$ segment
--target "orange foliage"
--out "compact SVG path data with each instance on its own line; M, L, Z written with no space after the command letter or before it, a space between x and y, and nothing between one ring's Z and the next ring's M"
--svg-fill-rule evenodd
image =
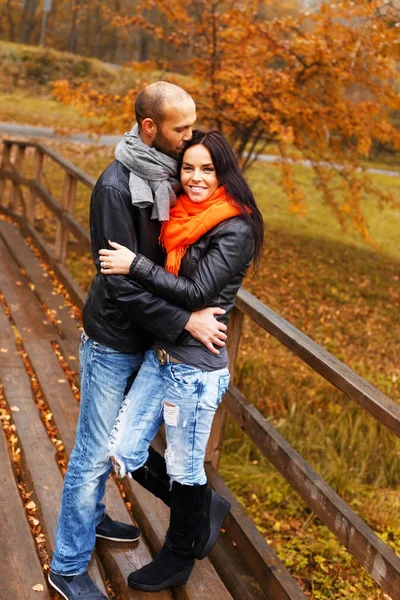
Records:
M114 26L138 25L176 49L175 60L163 66L174 72L190 75L184 85L197 102L201 122L210 127L216 127L229 137L243 168L247 168L268 145L274 144L283 160L282 182L296 212L304 210L303 196L295 182L291 159L308 159L314 167L317 184L342 224L350 222L368 240L368 228L362 213L362 199L365 188L382 202L394 202L392 198L384 196L358 168L360 159L368 156L374 140L400 149L400 133L390 122L390 111L400 110L400 97L396 89L396 62L400 55L400 18L390 3L376 0L336 1L321 4L318 12L287 14L271 20L265 17L267 7L274 3L257 0L232 0L222 3L218 0L147 0L139 5L134 18L114 15ZM134 96L147 81L138 73L137 88L124 97L117 97L95 90L88 84L74 90L68 82L56 82L54 89L57 99L78 104L89 113L104 116L101 131L131 128ZM147 16L151 8L158 12L165 27L156 26ZM343 181L339 199L333 191L332 182L336 174Z

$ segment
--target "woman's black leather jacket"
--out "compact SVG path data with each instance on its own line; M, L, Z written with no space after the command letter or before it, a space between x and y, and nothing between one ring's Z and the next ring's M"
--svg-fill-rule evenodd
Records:
M171 274L141 254L137 254L130 267L130 276L147 290L173 303L192 311L211 306L218 306L226 311L225 315L218 316L218 320L227 324L234 300L253 257L254 249L253 233L250 226L241 215L226 220L220 223L205 234L189 248L183 258L178 276ZM200 345L188 332L184 331L177 339L176 344Z

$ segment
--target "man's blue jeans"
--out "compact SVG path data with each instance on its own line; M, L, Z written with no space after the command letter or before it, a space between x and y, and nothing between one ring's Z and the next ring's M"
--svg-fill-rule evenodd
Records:
M80 348L81 397L80 412L76 434L75 445L70 458L65 478L56 536L56 546L51 565L53 571L62 575L75 575L83 573L86 569L95 545L95 526L102 521L105 507L101 502L104 495L106 481L112 465L107 457L108 440L131 379L142 363L143 357L142 353L123 353L101 345L90 339L83 333Z
M145 358L138 374L123 403L110 437L109 454L121 476L136 470L145 464L148 456L148 449L161 424L165 422L167 449L165 455L167 471L171 480L186 485L205 484L207 480L204 468L205 453L215 412L229 383L229 372L227 368L209 372L184 364L179 364L167 361L163 366L156 358L154 351L150 350L145 354Z

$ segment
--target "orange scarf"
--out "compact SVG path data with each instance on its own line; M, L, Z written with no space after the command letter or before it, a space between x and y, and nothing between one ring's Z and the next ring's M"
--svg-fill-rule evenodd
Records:
M167 252L166 270L176 275L179 271L182 259L190 245L194 243L209 230L219 223L229 218L241 214L241 210L229 203L230 198L222 185L220 186L211 197L204 201L199 203L192 202L186 194L179 195L177 203L170 211L170 220L163 223L159 240Z

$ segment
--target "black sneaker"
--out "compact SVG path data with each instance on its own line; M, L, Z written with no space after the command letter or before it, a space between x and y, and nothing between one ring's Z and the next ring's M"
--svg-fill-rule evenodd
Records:
M50 571L48 578L50 584L65 600L108 600L107 596L97 587L86 571L82 575L70 576L62 576Z
M96 527L96 537L103 538L111 541L122 542L133 542L140 538L141 533L139 528L133 525L126 524L118 521L114 521L106 514L105 514L102 521Z

